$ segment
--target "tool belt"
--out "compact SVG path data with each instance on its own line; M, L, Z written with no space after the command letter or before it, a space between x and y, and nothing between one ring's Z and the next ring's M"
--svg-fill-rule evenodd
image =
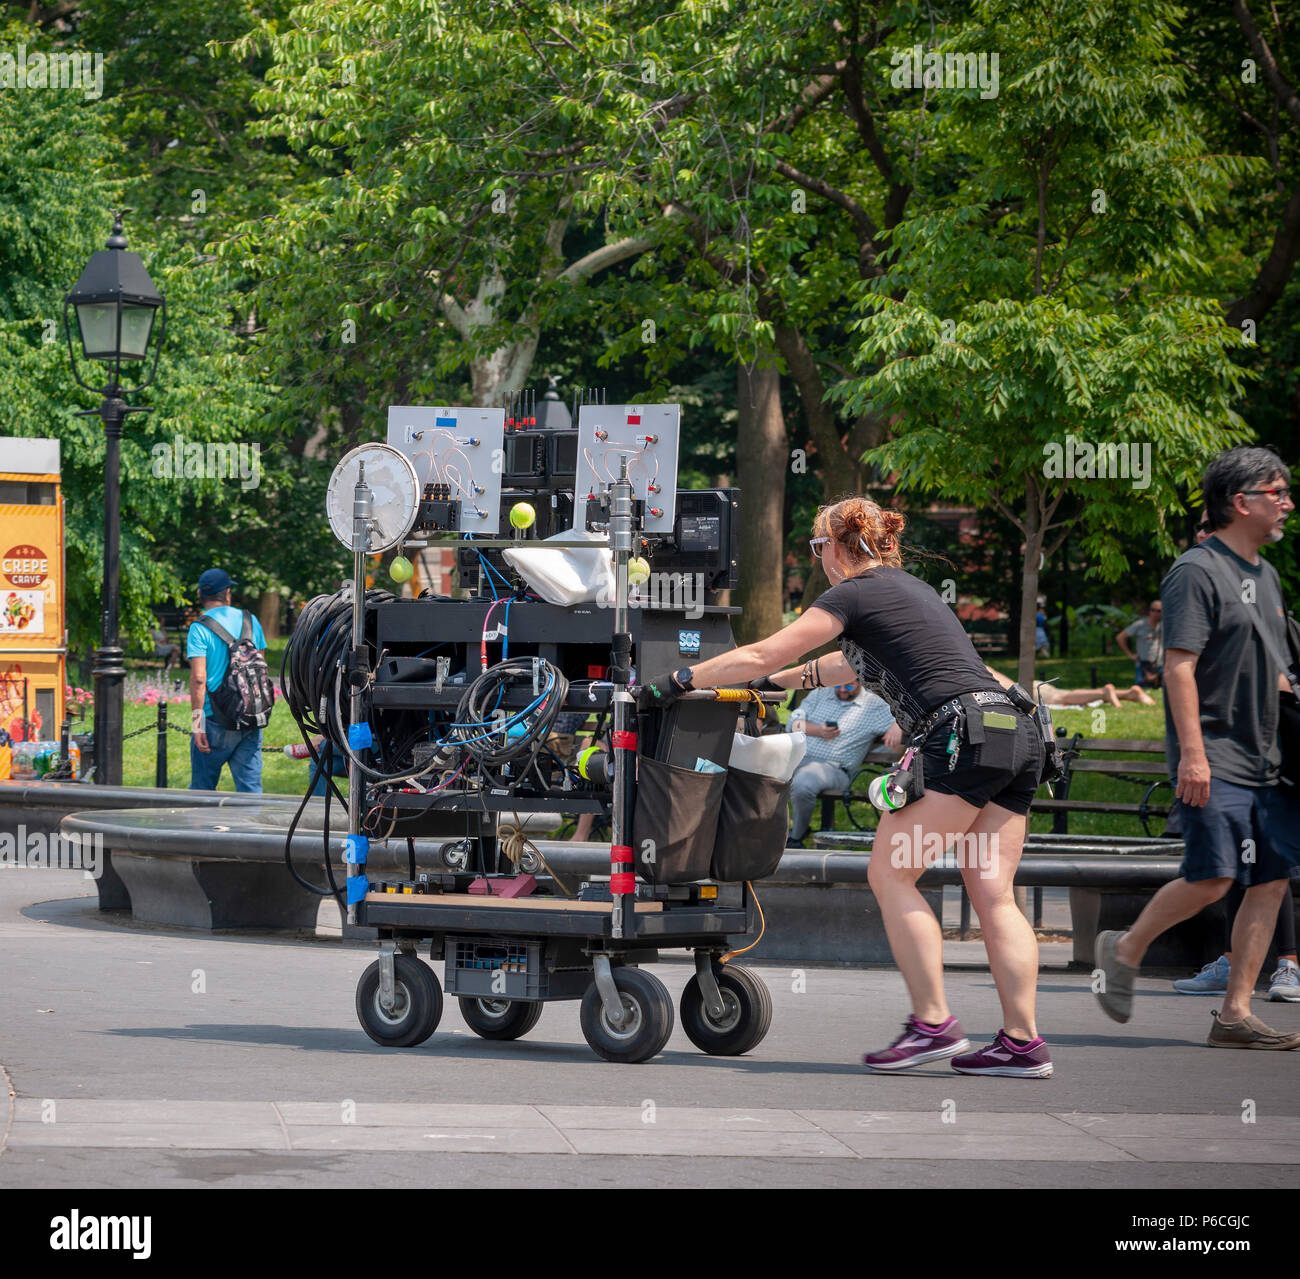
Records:
M937 726L964 713L969 715L973 709L988 706L1007 706L1021 710L1007 693L980 690L973 692L961 694L947 701L926 715L917 725L908 741L919 746Z

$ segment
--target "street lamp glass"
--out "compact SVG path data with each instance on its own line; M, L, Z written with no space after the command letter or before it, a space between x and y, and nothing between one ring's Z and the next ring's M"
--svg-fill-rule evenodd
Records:
M118 358L117 328L118 318L118 306L116 302L92 302L77 305L78 321L84 348L87 358L111 362ZM126 303L121 306L121 342L120 357L124 360L142 360L146 355L155 312L153 307Z

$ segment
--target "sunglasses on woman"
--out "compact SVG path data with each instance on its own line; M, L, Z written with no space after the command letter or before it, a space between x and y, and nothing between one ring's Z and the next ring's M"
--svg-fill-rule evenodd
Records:
M818 537L810 539L809 543L812 555L814 559L820 560L822 557L821 547L832 540L828 537Z

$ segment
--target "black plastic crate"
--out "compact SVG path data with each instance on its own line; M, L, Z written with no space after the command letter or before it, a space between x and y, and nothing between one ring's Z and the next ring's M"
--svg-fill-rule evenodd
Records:
M572 998L582 993L592 979L588 969L549 970L546 964L546 943L544 939L460 936L449 936L445 940L445 992L450 995L520 1000L543 1000L553 998Z

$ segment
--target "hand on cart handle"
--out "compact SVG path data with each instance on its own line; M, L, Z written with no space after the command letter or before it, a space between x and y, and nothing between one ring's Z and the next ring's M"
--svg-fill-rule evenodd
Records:
M665 708L694 688L690 680L690 668L683 668L675 672L667 673L654 677L639 685L636 690L636 701L638 710L660 709Z

